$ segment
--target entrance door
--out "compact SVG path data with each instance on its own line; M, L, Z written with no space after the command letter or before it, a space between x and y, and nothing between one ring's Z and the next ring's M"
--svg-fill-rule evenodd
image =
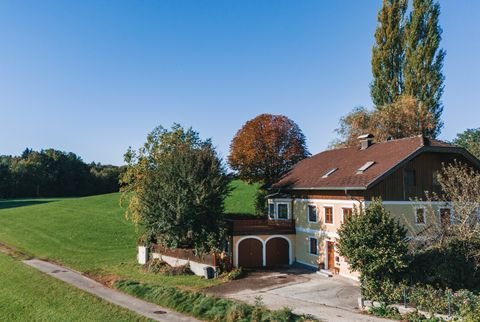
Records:
M333 271L334 267L334 242L327 242L327 257L328 269L331 271Z

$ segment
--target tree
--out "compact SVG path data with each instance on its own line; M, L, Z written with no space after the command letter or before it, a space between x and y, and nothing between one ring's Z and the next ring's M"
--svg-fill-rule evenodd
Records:
M107 166L93 163L89 165L85 164L80 157L73 153L50 149L35 151L27 148L20 156L0 156L0 197L24 198L39 197L70 197L115 192L119 190L119 178L120 168L115 166Z
M364 108L356 108L344 117L340 118L340 126L336 131L340 136L341 139L334 144L337 146L354 146L358 144L358 136L366 133L373 134L376 140L380 142L391 138L396 139L418 135L430 130L435 127L435 119L424 104L413 97L409 96L401 96L393 103L382 109L376 110L368 110Z
M452 142L454 144L458 146L462 147L466 149L476 157L480 159L480 127L475 129L468 129L461 133L458 133L456 137Z
M412 239L410 244L413 256L410 272L411 281L426 283L439 287L458 289L466 288L475 289L480 286L480 219L479 215L480 205L480 197L478 193L480 189L480 172L463 163L455 161L444 165L436 177L442 193L427 193L427 203L421 203L425 210L427 225L420 231L411 227Z
M441 118L443 107L441 102L441 98L444 88L444 76L442 72L445 51L439 48L441 39L442 30L439 25L440 5L433 0L413 0L413 8L405 27L405 56L403 62L403 93L415 97L425 105L427 110L434 116L435 126L424 133L426 136L436 137L439 133L443 125Z
M436 179L441 188L442 194L432 193L428 193L427 221L431 224L417 235L429 238L418 238L421 242L415 247L418 249L433 248L437 247L441 249L447 247L452 241L461 243L464 247L464 253L467 260L473 260L478 268L480 268L480 218L479 214L480 208L480 172L465 164L456 160L443 166L441 171L437 174ZM434 205L439 203L451 207L451 211L452 221L446 221L439 220L438 211Z
M185 129L176 123L170 130L158 126L148 135L145 145L136 152L130 148L124 157L128 167L122 177L122 200L128 202L126 215L136 223L144 227L148 237L167 247L194 248L200 251L207 251L216 246L221 239L223 222L223 204L228 191L228 180L221 160L214 149L210 140L202 141L197 133L190 128Z
M393 301L396 294L392 293L396 284L402 281L405 271L408 266L408 259L407 255L408 247L406 239L406 229L387 212L383 206L381 200L374 200L364 209L356 209L353 216L342 225L338 232L339 237L338 244L339 254L344 257L352 269L360 273L360 278L362 295L367 298L384 302Z
M373 81L371 85L371 96L375 106L380 107L393 103L398 96L402 93L403 82L402 67L404 52L404 20L408 4L408 0L383 0L383 5L377 17L378 26L375 32L375 44L372 50L372 65Z
M262 114L246 122L236 134L231 143L230 148L230 154L228 158L229 163L232 169L238 171L240 178L250 182L259 182L264 184L268 184L272 183L299 161L310 155L306 146L305 137L297 124L285 116L281 115Z
M415 98L425 106L425 111L433 116L434 126L430 128L423 128L423 134L432 137L438 136L443 125L441 118L443 107L441 100L444 88L444 76L442 72L445 51L439 48L440 44L442 31L439 25L440 5L433 0L413 0L413 7L408 17L405 17L408 5L408 0L384 0L383 5L378 15L378 26L375 33L375 44L372 51L372 65L373 81L371 85L371 96L377 110L388 109L402 96L410 96Z

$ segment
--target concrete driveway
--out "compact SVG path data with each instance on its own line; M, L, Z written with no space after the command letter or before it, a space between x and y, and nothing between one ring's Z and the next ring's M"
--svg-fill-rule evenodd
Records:
M211 288L206 291L215 295L239 300L253 304L257 297L261 297L267 307L273 309L280 309L284 307L291 307L295 313L312 315L323 321L386 321L386 320L363 314L357 308L357 300L360 295L360 291L357 283L340 277L325 277L316 273L299 269L290 269L283 271L274 271L252 272L245 278Z

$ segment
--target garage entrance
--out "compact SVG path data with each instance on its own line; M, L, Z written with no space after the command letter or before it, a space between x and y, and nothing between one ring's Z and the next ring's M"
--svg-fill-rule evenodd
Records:
M289 264L289 244L287 240L278 236L267 241L266 246L266 266L271 267L275 267L287 265Z
M263 264L263 243L259 240L252 238L248 238L241 241L238 246L238 266L249 268L261 267Z

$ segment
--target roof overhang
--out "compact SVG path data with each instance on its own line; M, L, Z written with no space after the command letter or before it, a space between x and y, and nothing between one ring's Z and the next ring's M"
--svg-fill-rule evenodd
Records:
M308 191L315 190L320 190L324 191L329 190L343 191L348 190L365 190L368 188L364 186L360 187L298 187L290 188L286 187L283 189L288 190L310 190Z

